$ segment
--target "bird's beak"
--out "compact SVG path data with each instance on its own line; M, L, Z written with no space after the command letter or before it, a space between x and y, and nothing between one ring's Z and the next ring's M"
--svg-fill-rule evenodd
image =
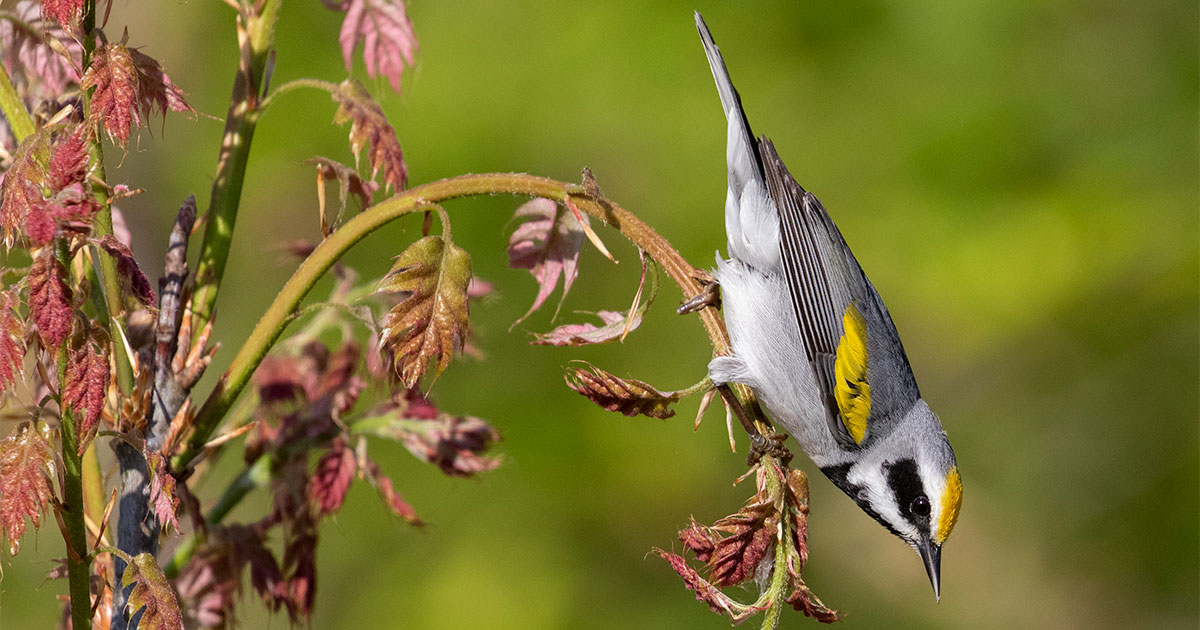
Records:
M941 546L934 544L929 538L924 538L917 545L917 550L923 561L937 600L940 603L940 574Z

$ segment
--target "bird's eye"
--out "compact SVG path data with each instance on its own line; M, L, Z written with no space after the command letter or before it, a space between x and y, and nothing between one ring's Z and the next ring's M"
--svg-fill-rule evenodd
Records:
M911 512L917 516L928 517L931 511L931 507L928 498L922 495L914 499L910 507Z

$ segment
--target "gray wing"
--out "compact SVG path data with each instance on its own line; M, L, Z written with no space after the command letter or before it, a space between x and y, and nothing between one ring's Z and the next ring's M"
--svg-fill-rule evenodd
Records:
M906 410L921 398L891 317L838 230L817 198L797 184L769 140L762 139L757 146L769 193L779 213L781 261L806 353L816 372L818 383L825 397L831 432L843 447L851 449L860 447L850 436L841 418L835 396L835 361L844 330L843 317L848 307L853 303L866 323L867 379L871 388L871 406L868 437L881 433L879 423L895 418L895 411Z

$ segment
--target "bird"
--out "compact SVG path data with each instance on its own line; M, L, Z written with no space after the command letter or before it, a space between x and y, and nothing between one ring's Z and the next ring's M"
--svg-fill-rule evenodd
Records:
M819 199L796 182L769 139L753 135L736 89L703 17L696 11L695 20L727 121L727 192L724 215L729 258L717 255L715 277L732 350L708 363L709 378L718 386L738 383L749 387L769 413L796 441L815 466L865 512L918 552L939 603L942 547L957 523L962 502L962 482L955 455L938 417L922 397L899 336L886 306Z

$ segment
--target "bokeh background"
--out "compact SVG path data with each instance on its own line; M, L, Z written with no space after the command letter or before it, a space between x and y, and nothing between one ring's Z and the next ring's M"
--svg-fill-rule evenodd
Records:
M855 628L1195 628L1198 621L1200 240L1198 217L1198 19L1196 2L909 3L866 0L847 2L412 2L408 5L422 49L398 97L381 81L367 81L396 126L415 184L467 172L520 171L577 181L583 165L592 168L605 192L652 224L695 264L708 267L723 242L724 120L691 19L701 8L721 45L755 130L772 138L799 181L823 200L892 310L925 396L939 413L958 453L966 489L963 517L944 555L943 601L936 605L918 558L813 471L808 584ZM488 418L503 432L504 467L475 481L449 480L392 445L378 444L373 452L429 526L417 531L390 517L367 485L355 486L342 513L322 528L314 628L724 628L649 549L667 547L692 515L706 522L735 510L752 490L730 484L744 469L745 439L732 455L718 409L693 433L694 399L667 422L606 413L562 386L562 367L575 357L672 389L700 379L711 352L697 319L674 316L679 290L667 283L647 322L621 345L579 349L528 347L528 332L551 329L550 308L508 331L536 294L528 274L506 269L504 246L518 199L491 198L450 204L456 240L472 252L477 274L498 284L497 297L473 309L472 321L487 359L457 361L434 386L435 399L452 411ZM349 161L344 129L331 126L334 105L318 91L300 91L280 100L258 127L217 329L223 367L290 272L274 243L319 236L312 171L301 162L316 154ZM147 190L124 206L142 265L157 272L174 209L188 193L207 201L222 126L218 120L172 116L123 155L110 150L111 178ZM200 111L223 116L236 58L232 10L214 1L137 3L117 0L107 31L159 58ZM62 544L51 523L2 566L0 624L5 630L54 625L62 584L42 582ZM299 77L344 78L336 40L341 17L311 0L286 3L279 26L276 84ZM637 282L636 254L602 229L620 265L587 251L564 311L624 308ZM347 259L368 277L381 274L418 231L412 223L377 232ZM240 615L245 628L286 627L285 616L268 617L251 595ZM264 497L253 497L234 517L258 518ZM228 478L218 477L197 491L210 501ZM784 628L810 623L790 613Z

